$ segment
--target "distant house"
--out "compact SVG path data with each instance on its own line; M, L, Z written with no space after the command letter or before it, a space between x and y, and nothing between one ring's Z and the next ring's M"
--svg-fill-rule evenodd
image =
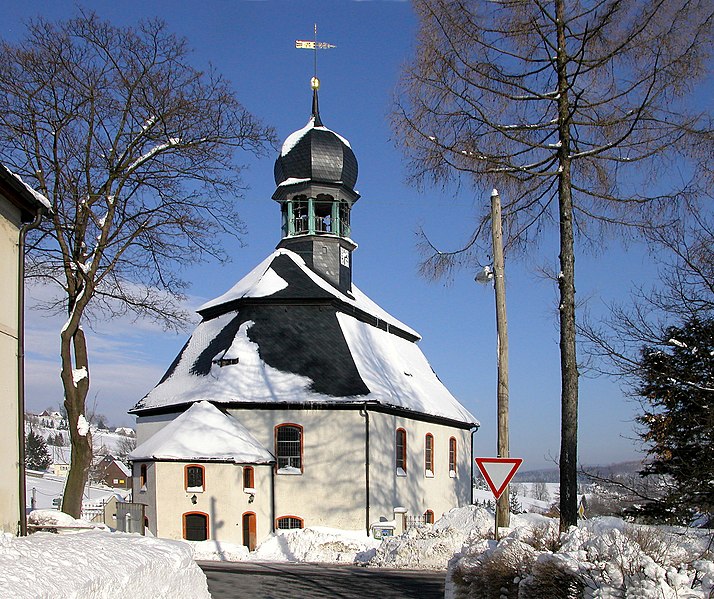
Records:
M417 345L420 335L381 308L352 284L352 255L357 246L351 239L350 212L359 195L354 189L358 164L347 140L322 125L314 91L312 116L306 126L288 137L275 164L276 191L272 197L281 206L282 238L276 250L226 293L198 309L202 320L158 385L131 410L137 417L137 447L128 457L133 463L133 501L145 504L146 525L155 536L241 543L251 549L275 530L317 526L370 531L372 524L405 513L429 522L446 511L470 502L472 482L472 436L479 422L442 384Z
M122 462L111 455L105 455L94 466L93 478L96 482L100 482L110 487L120 489L130 489L132 481L131 478L131 470Z
M24 441L24 373L22 361L24 318L24 237L27 230L38 224L42 216L50 210L50 204L45 198L30 188L16 175L0 164L0 279L3 283L0 293L0 412L3 416L0 422L0 490L0 530L16 534L25 532Z

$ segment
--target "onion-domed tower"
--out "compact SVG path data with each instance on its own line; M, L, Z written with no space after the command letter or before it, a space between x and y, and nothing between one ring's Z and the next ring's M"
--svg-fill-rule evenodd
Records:
M357 246L351 239L350 212L359 195L354 189L358 172L357 161L348 141L323 125L319 112L318 97L319 81L314 76L310 84L313 91L312 114L306 126L290 135L285 141L280 155L275 162L274 173L277 188L272 198L281 205L282 223L282 238L277 248L287 248L299 254L311 268L343 292L350 293L352 253Z

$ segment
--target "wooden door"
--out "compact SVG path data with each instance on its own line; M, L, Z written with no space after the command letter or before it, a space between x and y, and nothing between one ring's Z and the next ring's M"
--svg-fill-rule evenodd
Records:
M255 550L256 546L256 517L255 513L249 512L244 514L243 513L242 521L243 541L243 545L247 547L251 551Z

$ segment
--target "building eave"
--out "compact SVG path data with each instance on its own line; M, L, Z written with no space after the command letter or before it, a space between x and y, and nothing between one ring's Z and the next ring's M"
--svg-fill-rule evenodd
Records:
M372 400L361 401L357 398L342 401L328 402L246 402L237 401L227 402L219 404L222 410L238 409L243 410L308 410L312 411L321 410L364 410L409 418L414 420L436 424L440 424L466 430L480 429L480 422L467 422L441 416L424 413L397 406L388 405ZM157 416L182 412L189 408L193 402L161 406L162 407L133 409L128 412L140 418L142 417Z

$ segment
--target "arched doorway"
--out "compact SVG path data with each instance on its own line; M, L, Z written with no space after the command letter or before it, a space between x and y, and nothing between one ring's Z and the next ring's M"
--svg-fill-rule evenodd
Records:
M252 512L245 512L242 517L243 545L247 547L252 552L256 547L256 515Z

